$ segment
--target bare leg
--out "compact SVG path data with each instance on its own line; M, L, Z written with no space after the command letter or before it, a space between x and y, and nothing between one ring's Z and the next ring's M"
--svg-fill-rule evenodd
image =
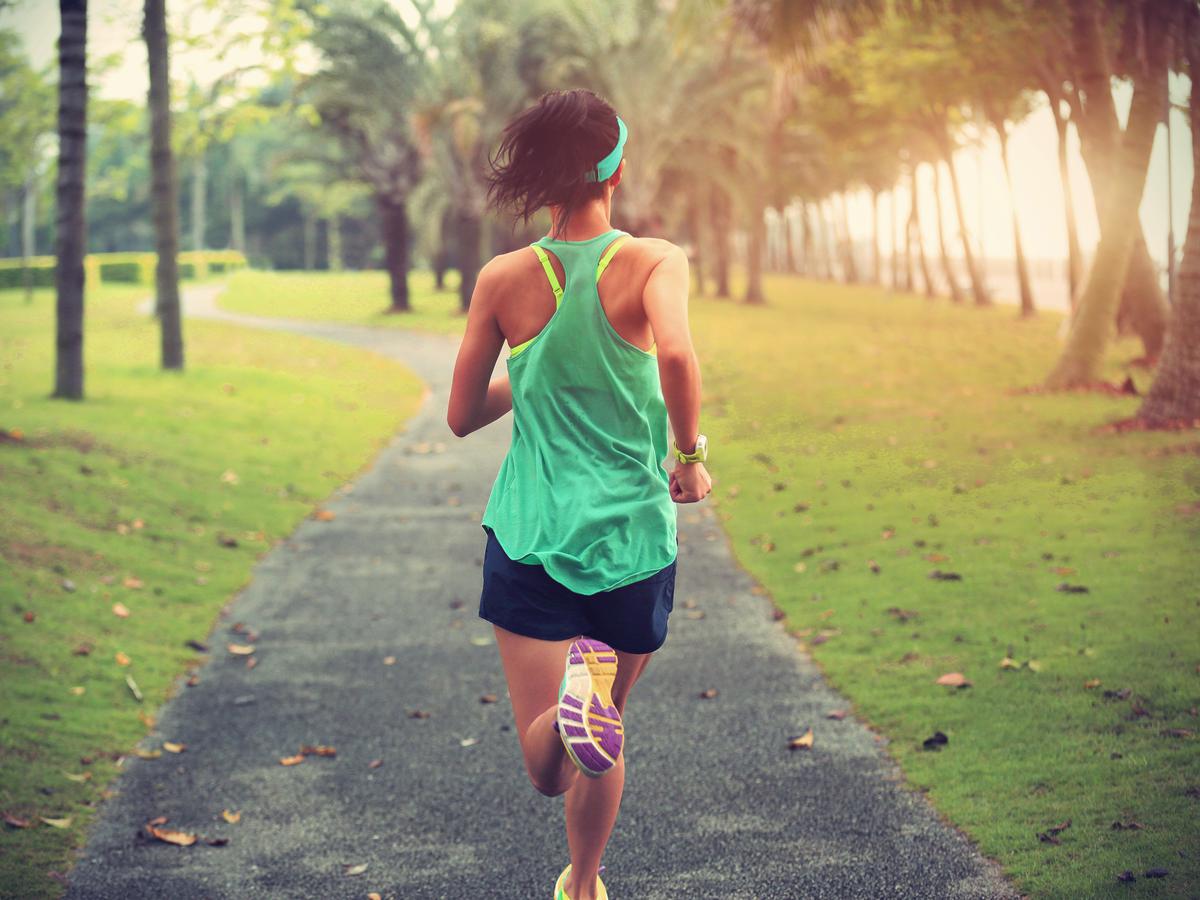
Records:
M518 635L493 625L505 672L514 713L515 723L528 775L534 787L546 796L556 796L567 791L578 777L583 777L566 752L558 732L552 728L556 719L557 693L570 643L574 638L562 641L545 641Z
M624 784L626 754L622 752L612 770L597 779L580 775L566 792L565 801L566 828L571 859L571 870L563 887L571 900L593 900L596 896L596 879L601 858L617 817ZM629 692L649 661L651 654L630 654L617 650L618 664L612 694L614 704L622 715Z

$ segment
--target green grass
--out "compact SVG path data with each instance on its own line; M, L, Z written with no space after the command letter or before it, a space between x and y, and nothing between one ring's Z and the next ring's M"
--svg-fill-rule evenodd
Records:
M1008 395L1008 388L1039 383L1056 359L1058 314L1020 323L1012 306L980 311L884 291L768 278L769 305L757 309L713 300L692 301L692 321L705 384L702 429L712 437L713 502L739 561L768 591L830 681L853 701L853 711L891 739L890 749L914 785L1036 898L1195 897L1200 884L1200 738L1164 735L1166 729L1200 730L1200 587L1194 571L1200 524L1197 434L1093 435L1093 426L1133 414L1140 399L1095 395ZM958 689L934 683L946 672L963 672L973 686ZM1114 362L1137 355L1138 343L1125 339L1109 355ZM950 739L940 752L924 751L921 743L939 729ZM1056 846L1037 835L1070 819ZM934 569L962 574L962 581L929 579ZM1140 877L1153 866L1171 871L1163 880ZM1087 594L1056 591L1063 582L1088 587ZM1114 881L1127 868L1139 876L1133 885ZM1132 820L1144 828L1114 831L1112 823ZM836 723L813 723L816 742ZM1129 699L1105 699L1104 690L1125 690ZM1007 654L1021 667L999 668Z
M1200 887L1200 738L1165 735L1168 729L1200 730L1200 592L1192 563L1200 534L1200 442L1195 434L1093 434L1094 426L1132 414L1140 400L1091 394L1008 395L1009 388L1039 383L1058 353L1055 313L1021 323L1010 306L979 310L875 290L768 277L765 308L693 296L690 314L705 381L702 428L712 440L713 503L737 557L787 615L786 623L861 717L884 735L910 781L1035 898L1193 897ZM224 551L214 533L280 535L354 468L285 454L286 440L255 445L270 412L296 445L338 426L332 387L311 388L338 358L337 375L368 358L316 344L308 360L283 352L297 341L188 322L189 347L199 355L208 335L211 370L193 365L187 390L166 397L154 368L150 328L122 314L90 349L97 402L76 406L42 400L49 376L48 312L35 321L0 294L5 341L0 427L49 428L46 448L0 446L0 494L46 559L19 559L5 586L22 577L0 659L7 722L0 771L5 810L65 816L97 790L56 774L81 771L78 755L121 752L144 732L111 654L126 647L142 688L161 691L192 657L181 641L206 632L220 598L237 589L264 542ZM301 276L244 272L220 305L249 312L462 331L455 294L433 295L429 276L414 275L414 314L382 317L387 285L382 273ZM5 834L5 851L20 846L37 872L60 862L62 833L46 826ZM393 422L370 405L395 379L377 377L341 394L362 404L355 421ZM1139 346L1127 338L1112 348L1108 376L1116 381ZM98 446L82 457L63 434L66 421L95 435ZM179 602L147 622L155 587ZM954 670L973 684L957 690L933 682ZM123 621L98 602L119 599L135 612ZM939 753L920 746L937 729L950 738ZM89 658L68 655L79 639L98 642ZM308 425L284 414L303 395ZM1056 846L1037 836L1070 819ZM153 528L178 551L147 548ZM124 536L112 529L137 517L147 526ZM198 562L209 563L208 586L193 585ZM162 654L150 633L166 628L172 637ZM113 767L99 755L95 781L102 785ZM815 747L836 722L813 722ZM126 573L144 578L141 591L121 588ZM183 451L163 465L166 435ZM929 579L934 569L961 574L961 582ZM219 481L226 468L240 473L237 487ZM1063 582L1088 587L1086 594L1056 591ZM1166 879L1141 877L1152 866L1170 870ZM1133 885L1114 881L1127 868L1139 876ZM40 613L33 625L19 621L25 607ZM68 574L78 586L70 595L57 585ZM263 401L251 414L230 401ZM128 297L111 293L113 307L127 310ZM1141 823L1141 829L1113 830L1114 821ZM241 439L213 444L223 432ZM1019 668L999 668L1007 654Z
M54 297L39 290L28 307L19 291L0 292L0 428L23 432L21 440L0 441L0 594L4 598L0 648L0 811L34 821L29 829L0 826L0 897L58 897L63 887L47 873L66 871L105 790L118 771L115 761L142 739L180 674L203 659L184 642L205 639L225 602L247 582L254 562L336 488L355 476L419 404L423 385L406 367L360 350L294 336L191 320L185 322L187 372L165 374L158 369L156 324L133 311L145 288L106 286L89 295L86 316L86 402L51 400ZM71 819L66 830L45 825L38 817ZM124 680L132 674L145 699L138 703ZM113 613L118 602L131 612L126 619ZM132 659L127 667L115 662L119 651Z
M1199 542L1200 444L1195 434L1093 434L1093 427L1134 413L1140 399L1092 394L1010 395L1008 389L1040 383L1059 352L1056 312L1021 323L1011 305L982 310L878 290L767 277L768 306L757 308L693 295L690 315L705 382L702 427L712 438L713 503L740 563L763 584L829 680L851 699L854 713L884 735L912 785L964 830L1032 896L1045 898L1194 897L1200 888L1200 743L1163 733L1175 727L1200 732L1200 592L1191 562ZM270 276L242 273L241 288L222 305L256 312L407 324L402 317L378 317L387 288L380 272L273 283ZM417 287L412 322L443 331L463 323ZM1139 344L1126 338L1111 349L1108 377L1118 382ZM973 684L965 689L939 686L936 677L961 671ZM940 729L950 740L941 752L924 751L922 741ZM1055 845L1037 837L1070 819ZM930 579L934 569L961 574L962 581ZM819 754L822 732L837 724L811 723ZM1170 870L1166 879L1141 877L1155 866ZM334 302L321 293L332 281L343 298ZM1139 877L1132 885L1114 879L1127 868ZM1086 586L1087 593L1055 590L1061 583ZM1144 827L1114 831L1115 821ZM1017 668L999 667L1008 654Z
M378 270L358 272L274 272L241 270L228 277L229 288L216 301L222 309L255 315L342 322L371 326L413 328L440 333L459 334L465 327L466 316L460 312L459 277L456 271L447 272L443 290L436 290L433 273L417 270L409 275L410 311L390 314L390 282L386 273Z

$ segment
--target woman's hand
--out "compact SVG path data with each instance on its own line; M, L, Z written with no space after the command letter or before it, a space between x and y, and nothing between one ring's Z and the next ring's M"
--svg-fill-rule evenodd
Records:
M670 480L669 487L672 500L677 503L689 503L701 501L711 492L712 480L702 462L683 463L677 461L675 468L670 474Z

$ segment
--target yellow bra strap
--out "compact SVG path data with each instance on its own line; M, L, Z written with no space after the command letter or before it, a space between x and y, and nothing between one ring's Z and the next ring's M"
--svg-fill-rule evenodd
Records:
M546 253L542 247L536 244L531 244L540 261L547 275L551 287L554 293L556 304L556 308L560 305L563 291L552 265Z
M619 247L629 235L625 234L617 238L604 253L598 265L596 277L598 283L603 272L607 267L616 251Z

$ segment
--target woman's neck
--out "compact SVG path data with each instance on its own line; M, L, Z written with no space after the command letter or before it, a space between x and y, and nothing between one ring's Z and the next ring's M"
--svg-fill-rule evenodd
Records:
M610 203L603 200L594 200L582 206L571 213L566 229L560 233L556 233L552 223L550 235L552 239L568 241L586 240L612 230L610 219ZM558 221L562 211L562 207L550 206L552 222Z

